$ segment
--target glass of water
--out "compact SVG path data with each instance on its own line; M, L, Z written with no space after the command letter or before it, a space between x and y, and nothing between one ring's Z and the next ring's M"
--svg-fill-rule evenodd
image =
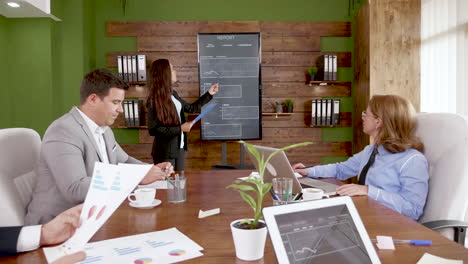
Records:
M183 175L176 174L175 176L168 179L167 182L167 200L170 202L176 203L185 202L186 200L186 177Z
M289 202L288 201L292 200L292 179L290 178L279 177L277 178L273 178L272 181L272 187L274 192L279 200L275 201L274 200L274 204L286 204Z

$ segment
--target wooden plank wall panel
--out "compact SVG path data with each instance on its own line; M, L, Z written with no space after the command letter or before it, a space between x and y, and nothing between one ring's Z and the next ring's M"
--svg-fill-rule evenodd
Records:
M137 54L146 54L148 63L161 57L169 59L177 72L178 82L174 87L182 98L189 102L195 101L199 94L198 64L197 55L197 33L261 32L262 42L262 112L269 113L274 111L272 104L277 101L282 103L287 97L295 100L294 113L289 116L262 116L263 139L249 142L272 147L279 147L303 141L313 141L314 145L286 152L292 163L301 162L312 165L320 164L322 156L351 156L351 142L322 142L322 129L318 127L311 128L311 100L323 97L351 97L351 82L338 82L324 86L316 84L310 86L305 84L306 78L305 72L308 67L315 65L319 57L326 53L320 51L320 37L325 36L351 36L351 24L347 22L297 22L243 21L118 21L107 23L106 28L108 36L137 36ZM200 123L198 122L189 134L189 151L186 156L186 169L210 169L212 165L221 163L221 143L214 141L200 141ZM151 160L151 147L153 140L149 135L147 129L140 129L140 144L122 146L132 156L146 161ZM228 163L239 164L239 143L227 141ZM338 67L351 67L351 52L328 52L338 56ZM135 97L146 98L147 90L143 87L132 87L127 93L127 97ZM107 53L107 67L116 67L116 56L132 54L123 52ZM352 114L348 112L341 112L339 126L352 126ZM123 117L115 122L123 125ZM189 115L187 119L192 120L197 115Z
M370 78L371 96L375 94L398 94L408 99L414 106L417 112L420 107L420 32L421 0L402 0L398 1L388 0L380 0L370 5L369 14L369 27L370 43L369 47L370 69Z

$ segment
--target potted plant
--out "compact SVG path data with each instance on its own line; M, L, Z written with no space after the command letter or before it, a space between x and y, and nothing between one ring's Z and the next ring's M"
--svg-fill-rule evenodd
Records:
M308 73L310 79L308 80L310 81L314 81L315 79L315 77L318 71L318 68L314 66L311 67L310 66L307 70L307 74Z
M288 113L292 113L293 111L294 104L294 100L292 99L286 99L284 102L285 107L286 105L286 110Z
M283 111L283 105L280 103L279 102L275 102L275 112L278 113L282 113Z
M263 257L267 231L266 225L262 220L262 215L263 199L270 191L272 184L263 182L263 175L268 163L274 155L282 151L305 145L312 144L312 142L305 142L291 145L280 149L274 152L266 158L258 152L254 146L241 140L240 143L245 145L250 153L252 153L258 164L258 177L250 177L246 179L239 179L226 188L232 188L238 191L241 197L253 210L253 218L247 219L239 219L231 222L231 229L235 246L237 259L246 260L256 260Z

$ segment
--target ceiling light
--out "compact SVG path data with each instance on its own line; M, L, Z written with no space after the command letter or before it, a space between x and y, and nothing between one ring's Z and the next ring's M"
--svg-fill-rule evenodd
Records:
M7 5L11 7L16 8L20 7L20 6L18 3L14 2L8 2Z

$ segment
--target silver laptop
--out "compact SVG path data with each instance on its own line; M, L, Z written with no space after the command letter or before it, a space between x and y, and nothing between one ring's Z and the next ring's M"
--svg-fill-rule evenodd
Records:
M308 264L312 263L357 264L377 264L381 263L351 198L345 196L333 198L263 208L263 214L277 258L279 264Z
M302 187L306 188L310 187L317 188L324 190L324 193L328 195L336 195L336 189L338 186L334 184L306 177L303 177L297 173L294 172L288 159L284 151L281 151L274 156L270 161L264 173L264 182L272 182L273 177L285 177L293 179L293 193L302 193ZM279 149L267 147L262 146L254 145L258 152L266 158L272 153ZM254 156L249 152L250 157L254 164L258 171L258 164Z

